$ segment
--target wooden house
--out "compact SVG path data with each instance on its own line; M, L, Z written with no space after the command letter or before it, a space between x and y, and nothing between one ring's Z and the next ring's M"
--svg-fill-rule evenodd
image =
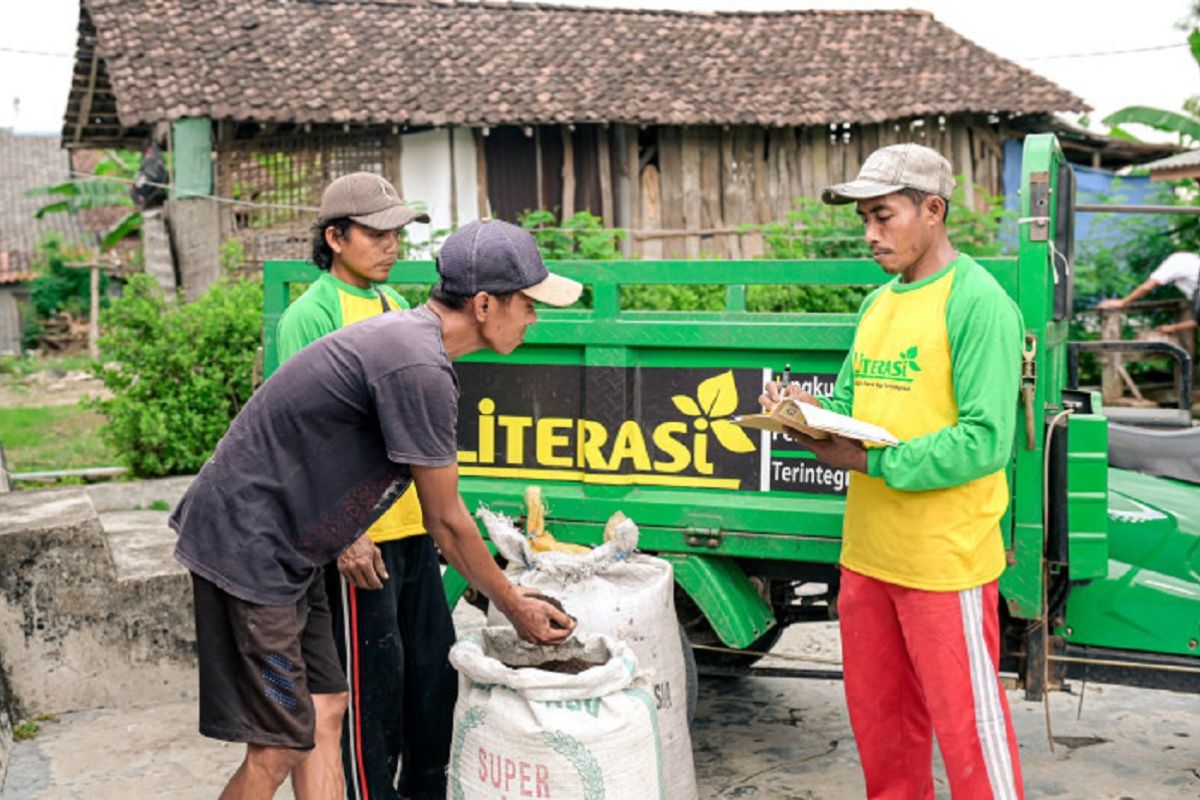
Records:
M436 231L485 215L513 220L526 209L545 208L567 217L586 208L629 234L626 247L632 255L748 257L761 251L761 241L743 227L782 219L798 196L816 196L824 185L853 176L866 154L882 144L915 140L937 148L950 158L971 199L975 187L1001 194L1004 140L1024 136L1019 120L1088 108L1082 100L1046 79L981 48L922 11L795 11L768 13L686 13L565 7L535 3L451 0L393 0L310 2L291 0L82 0L76 67L62 135L68 147L137 146L154 136L170 145L174 161L172 224L184 284L201 285L214 275L216 247L233 236L241 240L250 259L307 256L309 226L324 184L343 172L366 168L392 179L407 199L425 204Z

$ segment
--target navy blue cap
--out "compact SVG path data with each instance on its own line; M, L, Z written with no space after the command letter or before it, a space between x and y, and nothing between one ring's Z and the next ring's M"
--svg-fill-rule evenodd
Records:
M479 292L505 294L521 291L535 300L557 306L569 305L577 300L582 290L582 284L549 272L544 264L535 239L530 232L513 224L498 220L471 221L450 235L444 242L437 257L437 267L443 290L454 294L473 296Z

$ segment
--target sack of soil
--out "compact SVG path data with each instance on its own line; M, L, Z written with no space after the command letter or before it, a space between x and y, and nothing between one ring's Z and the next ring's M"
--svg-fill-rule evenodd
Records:
M450 651L450 661L461 676L449 765L449 797L453 800L505 797L537 797L561 800L599 800L603 798L666 799L655 708L648 683L638 674L636 658L625 644L597 634L577 634L559 646L537 646L521 641L510 627L491 627L463 636Z
M530 544L545 535L540 530L527 538L507 517L482 508L479 514L494 545L509 562L508 576L516 585L533 588L560 601L564 611L577 619L577 631L603 634L628 644L649 677L659 720L667 795L673 800L695 800L697 791L688 720L688 672L674 606L674 583L671 563L655 557L635 552L639 536L637 526L621 514L611 521L603 544L580 555L552 549L538 551ZM493 608L489 613L489 625L504 625L504 617ZM540 519L540 499L530 503L531 519Z

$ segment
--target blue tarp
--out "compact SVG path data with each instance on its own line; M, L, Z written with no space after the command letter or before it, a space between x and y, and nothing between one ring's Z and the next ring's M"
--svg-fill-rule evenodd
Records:
M1103 203L1150 204L1155 202L1160 185L1151 184L1149 176L1118 177L1112 171L1073 165L1076 176L1076 204ZM1107 246L1117 243L1122 233L1115 225L1125 215L1109 214L1081 213L1076 215L1075 224L1076 252L1086 251L1087 246ZM1018 193L1021 183L1023 142L1011 140L1005 143L1004 166L1005 209L1018 213L1020 208ZM1015 232L1010 224L1003 238L1008 246L1015 247Z

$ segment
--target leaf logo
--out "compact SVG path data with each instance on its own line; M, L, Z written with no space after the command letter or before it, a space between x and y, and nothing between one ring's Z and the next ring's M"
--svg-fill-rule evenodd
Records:
M725 418L737 411L738 395L732 369L703 381L698 385L696 398L681 394L672 396L672 402L681 413L692 418L696 430L702 432L710 428L721 445L726 449L735 453L753 452L755 444L742 429Z
M918 348L915 344L900 354L900 358L905 364L908 371L915 372L920 372L921 370L916 360L918 355Z

